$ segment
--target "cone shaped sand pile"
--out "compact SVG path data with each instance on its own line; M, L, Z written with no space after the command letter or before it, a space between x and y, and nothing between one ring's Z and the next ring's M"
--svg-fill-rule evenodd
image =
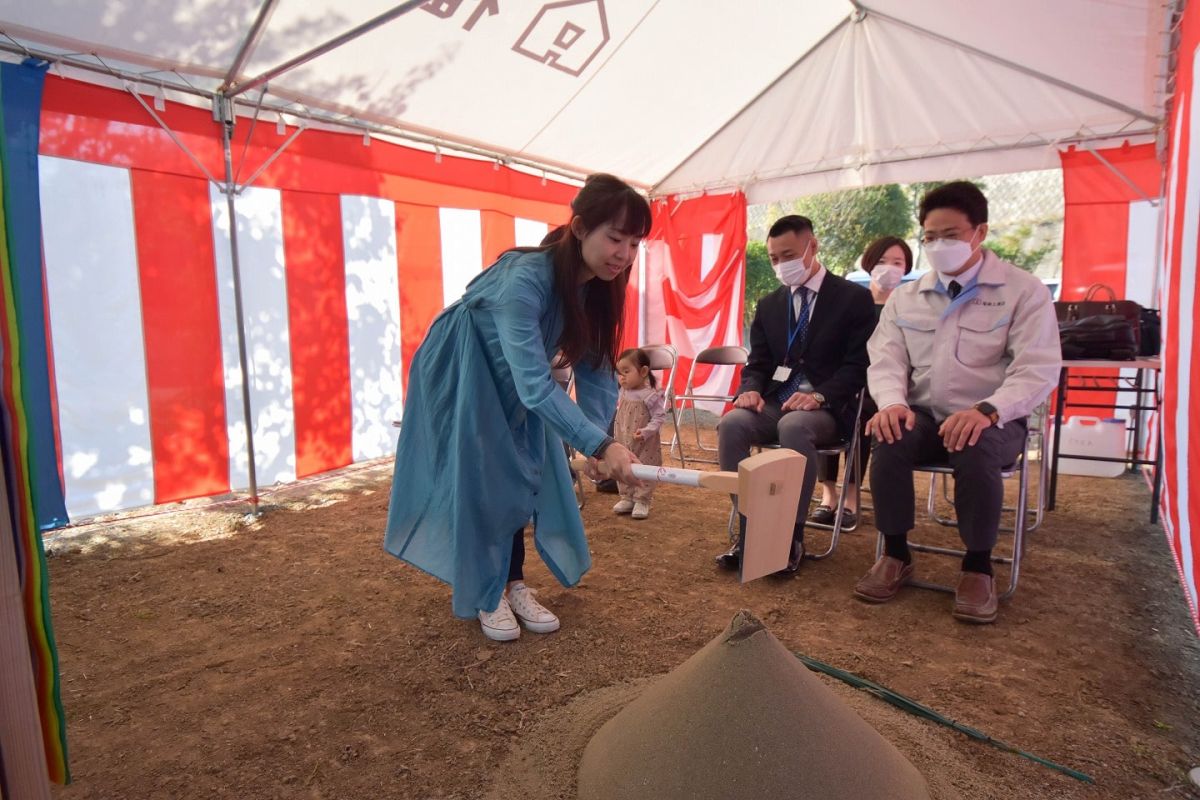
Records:
M728 800L732 798L851 800L930 800L925 781L909 761L810 672L748 611L740 611L725 631L685 662L651 686L601 728L586 746L578 774L579 800Z

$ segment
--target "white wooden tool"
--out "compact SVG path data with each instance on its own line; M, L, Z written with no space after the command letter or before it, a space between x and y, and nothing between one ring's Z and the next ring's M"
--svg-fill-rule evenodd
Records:
M762 452L741 461L737 472L719 472L640 465L634 465L633 472L640 480L703 488L738 495L738 510L747 517L746 533L741 562L740 581L744 583L780 570L787 565L806 459L796 451L781 448ZM577 469L584 469L587 459L577 459L572 462ZM606 474L605 467L600 464L602 474Z

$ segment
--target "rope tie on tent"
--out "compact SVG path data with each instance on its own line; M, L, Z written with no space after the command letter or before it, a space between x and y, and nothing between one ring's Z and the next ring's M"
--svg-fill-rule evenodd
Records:
M1062 773L1082 782L1094 785L1094 780L1087 774L1065 767L1022 750L988 735L983 732L950 719L928 707L892 690L866 679L793 651L794 655L810 670L828 675L875 696L909 713L955 730L969 737L989 744L1001 750L1012 753Z

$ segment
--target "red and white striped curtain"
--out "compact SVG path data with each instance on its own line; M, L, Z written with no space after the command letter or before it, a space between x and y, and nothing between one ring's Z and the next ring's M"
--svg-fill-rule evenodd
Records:
M683 200L672 197L655 200L653 226L646 242L644 299L646 324L640 341L645 344L670 343L680 355L675 382L676 391L682 392L694 357L705 348L741 344L745 281L746 197L740 193L709 195ZM693 388L696 394L727 395L737 386L738 372L734 367L697 365ZM701 407L720 414L723 403L701 403Z
M1061 300L1081 300L1091 284L1100 283L1111 287L1119 298L1133 300L1147 307L1158 307L1155 268L1160 219L1158 201L1161 191L1162 167L1152 143L1091 151L1073 148L1061 153L1064 193L1063 266Z
M1162 165L1152 144L1093 150L1071 148L1061 153L1064 195L1063 262L1061 300L1081 300L1093 284L1110 287L1117 298L1133 300L1148 308L1159 308L1156 250L1160 243ZM1077 402L1092 404L1117 403L1127 406L1138 402L1136 392L1088 391L1072 395ZM1157 420L1145 413L1139 441L1145 444L1139 456L1152 454L1154 441L1150 428ZM1136 370L1091 370L1086 373L1125 378L1131 386ZM1067 407L1066 416L1095 416L1097 409ZM1131 414L1122 408L1114 416L1128 420Z
M1176 61L1176 89L1169 126L1168 180L1165 202L1166 230L1161 281L1164 329L1162 358L1164 381L1161 420L1164 454L1163 524L1179 569L1179 575L1198 631L1200 631L1200 494L1190 478L1193 465L1200 475L1200 449L1191 430L1191 421L1200 420L1200 391L1193 391L1193 378L1200 377L1200 346L1196 322L1200 307L1197 282L1197 250L1200 245L1200 107L1194 91L1200 80L1200 7L1190 3L1185 9Z
M537 244L550 226L566 222L575 188L477 161L445 157L345 134L307 130L237 199L236 224L231 224L224 196L128 93L50 77L45 86L39 161L47 302L58 447L68 512L74 518L149 504L224 493L249 484L230 247L231 230L237 230L257 476L261 487L393 453L407 365L434 315L460 295L467 282L508 246ZM212 176L224 175L218 127L207 110L172 104L161 115ZM256 126L240 177L245 180L286 139L271 125ZM242 121L235 132L234 159L240 157L250 122Z

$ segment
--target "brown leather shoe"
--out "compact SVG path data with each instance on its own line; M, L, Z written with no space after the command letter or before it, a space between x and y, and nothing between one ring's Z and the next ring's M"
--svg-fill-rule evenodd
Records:
M993 576L972 572L962 572L956 589L953 616L957 619L965 622L977 624L986 624L994 622L998 615L998 599Z
M914 573L914 563L906 564L900 560L886 555L879 558L864 577L858 582L854 590L855 596L864 601L874 603L883 603L892 599L903 585L909 581Z

